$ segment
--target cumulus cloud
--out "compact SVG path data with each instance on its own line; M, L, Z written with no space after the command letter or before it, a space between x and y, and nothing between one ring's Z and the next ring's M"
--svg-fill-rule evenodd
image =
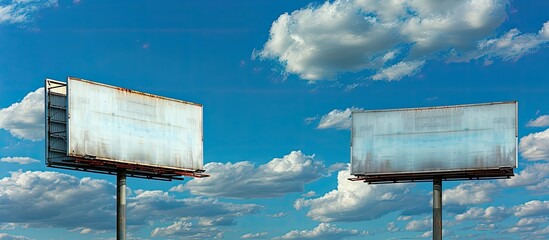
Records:
M310 191L304 194L302 194L302 197L313 197L317 195L315 191Z
M545 201L533 200L517 206L513 207L515 217L524 217L541 216L545 216L549 214L549 201Z
M541 116L540 116L534 120L530 120L527 124L528 127L548 127L549 125L549 115L543 115ZM545 24L548 25L549 25L549 22Z
M520 139L519 150L523 158L533 161L540 160L549 160L549 129L544 130L546 131L541 132L533 133L523 137Z
M11 163L16 163L24 165L34 163L40 162L38 160L28 157L2 157L4 158L0 158L0 162Z
M460 222L467 220L473 220L487 222L498 222L503 220L512 215L510 210L502 206L490 206L485 209L474 207L469 209L464 213L455 215L455 220Z
M280 212L278 213L270 215L266 215L269 217L275 218L279 218L283 217L287 215L287 212Z
M188 190L193 194L207 196L219 196L235 198L264 198L281 196L288 193L304 191L304 185L326 176L330 174L330 168L325 166L322 162L314 160L314 155L306 155L299 151L292 151L291 153L281 158L275 158L265 164L256 167L253 163L247 161L234 163L219 163L215 162L206 164L204 167L212 177L197 179L192 179L183 186L170 189L172 191Z
M57 5L57 0L38 0L36 1L7 1L10 3L3 3L0 7L0 24L6 23L8 24L21 23L26 22L32 19L33 15L38 11L44 8L52 7Z
M168 226L156 228L151 232L151 237L162 237L186 239L201 239L222 238L223 232L219 228L213 227L204 227L196 226L191 222L182 221L178 221Z
M209 227L235 225L236 221L236 217L259 212L261 206L253 204L237 204L221 202L216 199L210 198L191 198L179 199L172 195L160 190L148 191L136 190L136 195L128 198L127 208L128 216L127 223L134 225L141 225L154 220L178 220L181 226L187 226L187 223L193 224L191 220L196 221L199 226L205 226ZM186 216L186 219L181 219L180 216ZM168 229L162 228L164 230L157 230L162 232ZM176 225L169 229L173 229Z
M269 38L261 50L255 51L253 56L263 59L274 59L284 65L286 73L296 74L303 79L312 81L336 78L339 73L364 71L373 80L395 80L414 75L428 60L469 61L475 59L491 59L514 60L535 51L549 40L549 24L545 23L539 33L521 34L514 28L499 38L488 39L507 18L506 9L510 0L487 0L483 1L467 0L413 0L409 1L393 0L336 0L317 5L312 4L304 8L289 13L285 13L272 23Z
M241 239L261 239L265 238L268 233L266 232L261 232L259 233L251 233L245 234L241 236Z
M400 221L406 221L411 219L413 217L411 216L401 216L397 217L397 220Z
M33 228L49 227L63 228L84 233L110 231L115 227L115 186L107 181L86 177L81 179L70 175L54 172L26 171L10 172L10 176L2 178L0 182L0 223L19 224ZM174 224L181 221L194 224L193 230L200 231L236 224L237 217L258 212L262 207L254 204L242 204L226 203L210 198L191 198L179 199L163 191L151 191L135 190L135 194L127 197L127 225L139 228L155 222L175 221ZM161 227L157 234L164 231ZM181 216L186 216L185 220L181 220Z
M497 186L492 183L487 183L465 182L467 183L462 183L457 186L453 188L449 189L443 191L443 204L445 205L450 204L465 205L486 203L487 202L492 201L492 197L497 190Z
M403 78L403 77L415 75L416 72L424 65L425 61L411 61L409 62L400 62L396 64L386 68L380 70L379 72L372 76L372 80L385 80L390 81L399 80Z
M533 232L532 234L538 236L542 236L540 235L546 236L544 235L549 235L549 226L548 226L544 228Z
M276 237L272 239L342 239L354 236L367 235L367 231L359 231L355 229L350 230L338 228L338 227L332 224L328 223L320 223L318 226L311 230L294 230L289 232L282 236Z
M387 231L392 232L396 232L400 230L396 225L395 222L389 222L387 225Z
M421 220L413 220L407 223L405 229L409 231L425 231L431 228L432 226L432 221L429 219L425 219Z
M314 220L323 222L346 221L359 221L372 220L395 211L402 211L409 214L416 214L426 212L431 209L429 208L427 197L419 197L415 194L409 194L409 184L373 185L369 185L362 182L352 182L347 179L351 177L348 170L343 170L338 173L338 184L337 189L331 191L317 198L305 199L301 198L295 201L294 206L297 210L308 207L309 209L307 215Z
M324 129L333 128L341 130L346 129L350 129L351 125L351 121L350 116L351 118L352 111L357 111L364 110L361 108L351 107L344 110L335 109L324 115L320 119L320 121L317 127L319 129Z
M549 179L546 178L549 176L549 163L536 163L527 165L523 170L518 173L517 172L513 178L507 179L498 180L498 182L501 186L512 187L519 187L526 186L527 190L535 191L541 193L549 191L546 187L549 183Z
M538 217L536 218L521 218L516 224L516 226L527 226L536 225L538 224L547 222L549 219L549 218L545 217Z
M35 140L39 140L44 138L44 88L40 88L26 95L21 102L17 102L6 108L0 109L0 128L9 131L13 136L24 139Z
M5 233L0 233L0 240L30 240L32 239L21 235L13 235Z
M549 38L546 36L547 26L549 22L546 22L538 33L539 34L521 34L518 29L512 29L499 38L483 40L478 43L478 48L469 52L463 53L463 56L455 58L450 58L450 61L469 61L475 59L484 59L485 63L490 64L493 59L501 59L507 61L515 61L527 54L537 51L540 47L549 42Z
M115 186L104 180L85 178L80 179L70 175L53 172L34 172L30 171L24 172L11 172L10 176L0 179L0 209L1 221L7 223L18 223L27 225L31 227L52 227L72 229L81 227L100 230L105 229L111 229L114 225L114 202Z

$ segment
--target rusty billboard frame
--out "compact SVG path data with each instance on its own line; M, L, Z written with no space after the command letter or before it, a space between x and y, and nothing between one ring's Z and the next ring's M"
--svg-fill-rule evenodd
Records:
M116 175L119 169L124 169L129 177L171 181L172 180L182 180L185 176L198 178L210 176L205 174L203 169L189 169L152 165L140 163L111 160L112 159L102 159L92 155L86 155L76 156L68 153L68 126L70 113L68 111L68 94L67 84L69 80L77 80L91 82L83 79L69 77L66 82L49 79L45 79L45 145L46 149L45 158L45 162L48 167L114 175ZM99 83L95 83L97 84L147 96L176 101L188 104L202 105L198 104L149 94Z
M418 108L389 109L377 110L353 111L352 117L354 114L368 113L400 112L409 111L439 110L449 109L485 106L502 105L500 104L514 105L514 165L473 169L446 169L435 171L420 171L400 172L378 173L352 173L353 177L348 179L352 181L363 181L372 184L389 183L412 182L416 182L433 181L433 179L452 180L471 180L492 179L509 178L514 176L514 168L518 167L518 101L507 101L505 102L497 102L474 104L467 104L447 106L428 107ZM353 130L354 124L351 127L351 165L353 162Z

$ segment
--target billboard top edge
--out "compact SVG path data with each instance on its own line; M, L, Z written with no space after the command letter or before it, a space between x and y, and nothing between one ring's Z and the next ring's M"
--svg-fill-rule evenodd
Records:
M52 82L60 84L65 84L67 83L58 80L47 78L44 80L47 82Z
M148 97L157 98L170 101L178 102L186 104L194 105L199 107L203 107L203 105L198 103L195 103L187 101L171 98L157 95L138 91L124 88L106 84L102 83L95 82L79 78L73 77L68 77L67 81L67 85L70 81L78 81L90 84L106 87L122 91L126 91L132 93L143 95Z
M363 113L382 112L392 112L401 111L422 110L438 109L459 108L465 107L486 106L492 105L509 104L518 104L518 101L514 100L511 101L493 102L486 103L466 104L455 105L435 106L429 107L407 108L389 109L367 110L354 110L353 109L352 114L357 113Z

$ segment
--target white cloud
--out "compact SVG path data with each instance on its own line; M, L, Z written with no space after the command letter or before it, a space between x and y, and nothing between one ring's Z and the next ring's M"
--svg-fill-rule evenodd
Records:
M538 192L543 193L544 191L547 192L549 188L545 188L549 183L547 178L549 175L549 163L536 163L527 165L523 170L518 173L516 173L514 177L507 179L498 180L498 182L501 186L514 187L525 186L529 190Z
M397 217L397 220L400 221L406 221L411 219L413 217L411 216L401 216Z
M362 232L355 229L350 230L338 228L338 227L332 224L326 223L320 223L318 226L311 230L294 230L287 233L285 235L273 238L274 239L342 239L347 238L352 236L367 235L367 232L365 231Z
M57 0L38 0L34 1L12 1L8 4L4 3L0 6L0 24L5 23L11 24L16 23L21 23L26 22L32 19L33 15L38 11L44 8L52 7L57 5Z
M534 120L530 120L527 124L527 126L532 127L548 127L549 125L549 115L544 115L540 116ZM549 22L545 24L548 25L549 25Z
M313 197L317 195L315 191L310 191L306 193L301 195L303 197Z
M308 216L317 221L327 222L340 221L362 221L376 219L384 215L394 211L402 211L415 214L425 212L429 210L427 197L417 197L417 194L409 194L409 188L412 184L369 185L362 182L353 182L348 180L351 176L348 170L343 170L338 173L338 185L336 190L333 190L318 198L306 199L301 198L295 201L294 207L298 210L309 206Z
M540 160L549 160L549 128L544 131L530 134L520 139L519 150L523 158L533 161Z
M487 222L498 222L503 220L510 216L511 214L510 210L502 206L493 207L495 206L490 206L485 209L474 207L469 209L464 213L458 214L454 217L456 221L475 220Z
M549 226L548 226L544 228L533 232L532 234L537 236L538 235L549 235Z
M549 218L545 217L538 217L536 218L521 218L516 224L516 226L527 226L536 225L538 224L547 222L549 219Z
M285 212L281 212L271 215L266 215L269 217L276 218L280 218L285 216L289 213Z
M18 235L13 235L5 233L0 233L0 240L30 240L32 239L24 236Z
M195 225L191 222L182 221L178 221L166 227L162 227L156 228L151 232L151 237L165 237L172 238L176 237L182 239L208 239L215 238L219 236L222 236L223 232L219 228L211 227L200 227Z
M432 228L432 221L429 219L424 219L422 220L413 220L407 223L405 229L409 231L425 231Z
M474 230L481 231L485 231L494 230L496 227L496 225L492 223L489 224L481 223L477 225L476 225L474 229Z
M172 195L160 190L149 191L135 190L136 195L128 198L127 208L128 216L127 223L133 225L142 225L148 222L156 220L168 221L169 220L178 220L182 222L188 223L192 220L197 222L193 225L208 227L215 226L226 226L236 224L236 217L256 213L262 208L254 204L237 204L221 202L215 199L209 198L189 198L179 199ZM186 216L186 219L181 220L181 216ZM181 227L186 224L180 223Z
M39 140L44 138L44 88L40 88L26 95L21 102L17 102L6 108L0 109L0 128L9 131L13 136L24 139L35 140Z
M405 77L415 75L420 69L424 65L425 61L410 61L408 62L400 62L396 64L380 70L380 71L371 77L374 80L383 80L392 81L399 80Z
M28 157L4 157L0 159L0 162L11 163L16 163L24 165L27 164L35 163L39 162L38 160Z
M427 231L423 233L423 234L418 237L420 238L430 238L432 235L432 230L428 231ZM442 232L442 237L446 237L450 238L449 235L452 236L456 236L451 232L450 232L445 229L443 229Z
M506 8L509 4L509 0L446 0L442 1L430 0L413 0L409 1L395 0L336 0L318 5L310 5L294 12L282 14L271 26L269 38L262 50L254 51L254 57L277 60L284 65L287 73L297 74L300 78L312 81L335 78L339 73L364 71L381 73L383 69L388 69L399 62L415 63L406 67L400 66L402 72L391 77L380 75L374 75L376 79L394 80L413 75L421 66L424 60L460 56L462 60L473 58L503 56L503 53L491 46L492 42L484 39L491 35L507 19ZM536 40L548 35L545 26L535 40L522 35L514 37L513 41L530 49L522 52L518 48L509 47L500 51L515 50L504 59L511 58L515 59L535 49ZM478 50L472 50L478 47L484 47Z
M85 178L80 179L70 175L53 172L18 172L10 172L10 176L2 178L0 182L0 214L2 222L26 224L30 227L53 227L71 229L80 227L94 229L112 229L114 222L114 200L115 186L104 180Z
M351 118L352 111L356 111L363 110L362 108L350 107L352 108L347 108L344 110L335 109L326 114L322 116L319 123L317 127L318 129L322 129L333 128L342 130L343 129L350 129L351 125L351 121L350 116Z
M0 203L0 223L17 224L32 228L52 227L57 228L63 228L83 233L107 231L111 231L115 225L115 186L107 181L94 179L87 177L80 179L70 175L54 172L23 172L10 172L10 176L0 179ZM235 225L237 218L244 215L257 213L262 207L254 204L240 204L226 203L210 198L191 198L179 199L163 191L150 191L136 190L134 195L129 195L127 199L127 226L139 228L157 222L180 221L182 216L186 216L185 221L193 223L196 231L224 226Z
M512 29L499 38L483 40L478 43L478 48L472 51L464 53L462 56L450 59L450 61L469 61L475 59L484 59L486 64L490 64L495 57L507 61L515 61L527 54L537 51L540 47L549 42L549 38L545 36L546 26L548 22L546 22L541 30L536 34L521 34L519 30L515 29Z
M545 216L549 214L549 201L545 201L533 200L517 206L513 207L515 217L524 217L541 216Z
M400 230L396 225L395 222L389 222L387 225L387 231L392 232L396 232Z
M182 187L175 187L169 190L174 191L183 189L188 190L193 194L197 195L212 196L221 196L235 198L264 198L281 196L288 193L304 191L304 185L323 177L329 175L330 170L321 162L314 160L314 155L306 155L299 151L292 151L291 153L281 158L275 158L267 163L257 167L252 163L247 161L234 163L208 163L204 167L212 177L191 180Z
M457 186L453 188L449 189L443 191L443 205L451 204L464 205L485 203L491 201L494 194L497 189L497 185L487 182L487 183L465 182L467 183L462 183Z
M261 233L256 233L252 234L252 233L245 234L241 236L241 239L260 239L265 238L268 233L266 232L259 232Z

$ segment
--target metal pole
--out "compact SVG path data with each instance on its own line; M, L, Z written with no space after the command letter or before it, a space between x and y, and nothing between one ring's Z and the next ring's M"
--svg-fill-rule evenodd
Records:
M442 179L439 177L433 179L433 236L433 240L442 240Z
M126 238L126 181L126 169L118 169L117 174L117 240L125 240Z

